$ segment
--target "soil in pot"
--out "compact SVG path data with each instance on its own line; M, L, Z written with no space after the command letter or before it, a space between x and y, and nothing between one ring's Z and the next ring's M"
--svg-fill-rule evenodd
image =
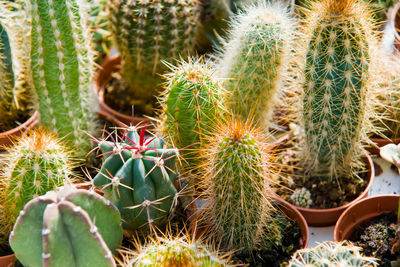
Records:
M354 244L362 248L365 255L375 257L381 260L378 266L385 267L391 267L391 261L396 260L400 255L399 253L392 254L391 250L395 241L397 216L395 212L388 213L383 213L379 216L368 222L364 223L357 227L350 239Z
M4 121L0 121L0 132L6 132L17 127L25 122L32 116L32 112L19 112L13 121L9 123L5 123Z

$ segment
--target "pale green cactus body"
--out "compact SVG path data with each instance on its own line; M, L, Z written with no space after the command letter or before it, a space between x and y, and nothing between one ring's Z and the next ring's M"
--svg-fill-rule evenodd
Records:
M290 198L294 204L300 207L302 207L309 208L311 205L313 201L312 200L310 191L307 188L303 187L299 189L296 189L290 197Z
M38 96L40 117L42 124L57 130L59 135L65 138L75 149L77 155L84 157L90 146L89 138L83 131L90 131L93 126L92 110L94 106L90 101L90 96L92 92L91 83L93 67L93 50L91 46L91 39L87 24L86 2L73 0L58 1L52 0L31 0L28 12L31 20L31 65L34 84Z
M228 40L224 46L216 67L218 77L226 79L224 86L228 92L226 102L235 114L239 115L245 120L251 116L261 126L268 126L273 109L277 101L278 93L282 91L282 87L287 70L296 25L283 4L259 2L258 4L249 5L233 19L232 27Z

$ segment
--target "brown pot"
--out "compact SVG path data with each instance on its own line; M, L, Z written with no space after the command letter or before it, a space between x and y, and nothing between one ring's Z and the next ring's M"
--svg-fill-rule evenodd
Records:
M363 192L355 199L349 203L345 205L339 207L327 209L322 209L306 208L295 206L298 211L303 215L307 222L309 226L315 226L319 227L326 226L335 225L335 224L342 213L350 206L362 199L368 197L368 192L372 185L375 174L374 165L371 157L367 155L365 160L367 165L368 172L367 175L367 179L369 179L367 186Z
M39 115L38 111L35 111L31 117L25 122L17 127L5 132L1 132L0 135L0 150L3 150L5 146L8 146L13 144L13 140L14 138L19 136L26 131L28 131L39 123L38 117Z
M379 138L371 138L369 139L377 145L378 146L371 146L367 147L368 152L374 155L379 155L380 151L380 148L388 144L394 143L395 144L399 144L400 142L400 138L387 139Z
M334 231L334 241L338 242L349 239L353 233L356 228L361 224L369 221L378 216L384 212L397 212L398 209L399 195L378 195L380 196L375 196L364 199L350 206L340 217L335 226Z
M10 267L14 266L14 265L16 261L16 259L15 254L9 254L11 255L1 256L0 259L0 267Z
M121 58L119 54L112 57L107 56L102 62L96 74L95 81L95 92L97 96L100 110L97 113L101 116L114 121L117 125L121 126L121 123L127 126L132 125L136 125L141 122L144 123L148 123L149 127L151 125L151 121L149 118L141 117L134 117L127 115L121 113L115 110L108 106L105 102L105 87L110 81L112 77L111 74L120 70Z

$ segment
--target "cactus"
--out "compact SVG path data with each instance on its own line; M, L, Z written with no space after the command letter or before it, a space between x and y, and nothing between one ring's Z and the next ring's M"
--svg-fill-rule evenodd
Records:
M75 167L72 161L70 153L62 142L58 140L54 134L46 130L40 128L32 131L19 139L15 146L8 148L8 154L4 162L4 166L0 175L0 200L1 208L0 224L1 242L5 242L20 212L28 201L49 191L54 190L58 187L63 185L66 181L73 179L72 170Z
M164 145L164 141L160 138L145 138L145 128L142 128L138 134L137 127L130 126L120 143L117 139L112 142L104 140L98 141L100 150L103 154L104 161L100 171L94 179L95 185L102 188L106 197L114 203L120 211L123 222L124 229L132 231L135 230L146 230L147 226L159 225L165 222L166 218L172 213L176 203L178 195L173 183L177 180L177 174L175 170L175 158L177 151L174 149L167 149Z
M127 0L113 0L109 2L108 9L111 34L123 60L122 65L122 72L123 76L130 86L132 96L148 102L152 99L161 80L156 74L160 74L166 70L166 66L162 63L163 60L171 62L181 56L184 57L193 53L195 45L195 39L200 9L199 4L194 0L159 0L147 1L141 0L137 1Z
M224 108L222 100L222 96L223 90L219 83L213 77L213 71L200 60L190 60L187 62L182 62L178 67L174 67L172 72L167 77L168 79L166 89L161 98L161 103L162 109L159 116L163 118L160 127L162 132L170 137L175 147L181 148L190 147L184 150L182 155L189 165L194 166L197 158L197 152L196 150L206 137L212 130L216 121L224 114Z
M302 249L297 251L292 257L289 263L289 267L299 267L314 266L316 267L333 266L366 267L377 266L377 259L371 257L367 257L363 256L360 252L361 248L346 242L336 243L330 241L326 241L313 248Z
M204 164L200 171L205 178L204 182L206 189L202 197L207 200L207 205L200 216L199 220L211 225L210 234L228 250L238 250L242 249L246 252L250 252L257 247L259 243L270 238L264 230L273 209L268 192L270 183L277 178L277 173L266 150L266 141L258 130L252 128L249 124L236 119L231 119L219 126L212 137L210 137L209 144L200 151ZM278 234L272 230L271 235Z
M188 236L184 235L180 237L158 237L150 239L150 241L145 247L138 247L138 254L131 258L126 257L124 266L135 266L137 267L146 266L169 267L167 266L207 267L215 267L230 266L229 261L217 255L202 245L198 242L191 241Z
M227 80L224 85L229 93L227 103L235 113L241 116L244 120L252 115L255 121L261 126L268 125L272 113L273 107L277 101L277 93L281 90L289 60L289 55L296 26L285 6L278 2L273 4L262 2L256 4L250 5L242 12L234 18L231 27L232 27L228 41L224 46L217 65L218 76Z
M91 85L93 66L93 51L91 47L91 37L88 31L86 5L86 1L68 0L59 1L49 0L30 0L30 7L27 12L31 22L31 66L35 90L38 96L40 119L43 124L57 131L60 136L64 137L74 149L77 156L85 157L91 145L85 132L90 132L94 126L92 109L95 105L90 102L92 90Z
M303 187L299 189L296 189L290 197L290 198L294 204L300 207L310 208L308 207L310 207L312 203L311 194L309 190L307 188Z
M362 164L360 157L364 155L361 143L365 134L369 119L368 104L372 50L375 42L372 24L369 17L369 12L366 5L358 0L340 0L334 1L325 0L312 3L311 8L305 19L305 64L303 75L304 80L303 109L303 119L306 136L306 150L304 160L311 175L314 175L326 180L333 180L356 175Z
M115 266L111 251L116 250L122 241L122 231L119 212L111 203L93 191L74 189L70 186L63 188L59 191L51 191L44 195L30 201L21 212L11 233L9 242L17 258L23 265L36 266Z

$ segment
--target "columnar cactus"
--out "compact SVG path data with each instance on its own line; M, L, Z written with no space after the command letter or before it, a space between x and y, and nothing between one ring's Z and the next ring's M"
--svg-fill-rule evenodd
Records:
M377 259L371 257L367 257L363 256L360 252L361 248L350 244L345 242L337 243L326 241L313 248L310 248L299 250L293 255L289 263L289 267L300 267L313 266L317 267L332 266L367 267L377 266Z
M93 191L78 189L67 187L58 192L52 191L29 202L21 212L11 233L9 242L16 256L21 263L28 266L116 266L111 252L116 250L122 241L122 231L119 212L111 203Z
M63 143L58 140L54 134L42 129L37 129L32 131L27 135L22 137L18 141L15 146L9 148L7 156L1 173L0 190L0 199L1 209L0 223L1 241L5 242L20 212L28 201L49 191L54 190L72 178L72 170L74 167L70 154Z
M186 236L172 238L168 237L163 238L159 237L150 240L150 243L143 247L139 247L137 255L131 258L126 258L124 266L134 266L138 267L147 266L156 266L161 267L176 266L199 267L215 267L230 266L229 262L211 251L206 247L205 247L198 242L189 241L191 240Z
M102 188L106 197L114 203L120 211L122 216L124 229L131 230L144 230L154 225L161 225L172 213L176 204L178 195L174 184L178 176L175 170L175 159L177 151L174 149L165 149L164 142L161 138L145 138L145 127L138 133L136 127L130 127L121 142L114 140L111 142L103 140L99 142L99 147L103 155L104 161L100 171L94 179L95 185Z
M282 90L282 85L285 79L296 25L290 17L289 13L284 5L277 2L273 4L259 1L257 4L249 5L233 19L231 31L228 40L224 46L216 67L218 77L226 79L224 87L229 92L227 102L228 106L245 120L251 115L260 126L268 125L274 106L277 101L277 93Z
M224 113L224 108L222 100L222 88L219 83L213 77L213 71L205 64L199 60L195 61L190 60L187 62L183 62L177 67L167 76L168 80L166 88L161 100L162 106L161 115L163 121L160 127L163 133L167 134L171 139L175 147L182 148L189 148L182 150L184 158L191 166L198 157L193 151L198 148L205 138L213 129L216 122Z
M38 96L40 117L42 124L57 130L59 135L65 138L74 149L77 155L84 157L91 145L84 131L89 131L94 126L92 109L94 105L90 102L92 90L91 84L93 65L93 50L91 46L91 38L88 30L86 4L85 0L64 0L60 1L48 0L30 0L30 7L27 11L31 21L31 65L34 84Z
M313 3L306 17L304 26L305 36L305 65L303 74L304 78L303 114L307 148L305 154L305 162L310 164L309 169L311 174L326 179L338 179L342 176L350 176L359 164L359 160L362 155L361 142L367 124L368 92L370 80L370 66L374 37L368 11L366 5L358 0L324 0Z
M266 150L266 143L260 132L252 128L249 124L234 119L228 121L217 129L206 148L201 149L201 158L204 158L204 165L200 172L205 179L206 190L203 197L208 201L203 213L199 216L199 220L211 225L210 232L216 240L228 250L237 250L242 249L247 252L251 252L264 239L268 240L269 236L265 237L264 227L267 223L273 209L268 193L269 183L276 179L277 174Z
M135 1L129 0L111 0L108 5L110 28L115 44L121 54L122 60L122 75L131 87L133 97L142 99L148 101L154 96L155 92L161 81L156 74L160 74L167 69L162 61L172 62L180 57L185 57L193 53L195 45L195 38L200 10L199 4L194 0L154 0L150 1L144 0Z

